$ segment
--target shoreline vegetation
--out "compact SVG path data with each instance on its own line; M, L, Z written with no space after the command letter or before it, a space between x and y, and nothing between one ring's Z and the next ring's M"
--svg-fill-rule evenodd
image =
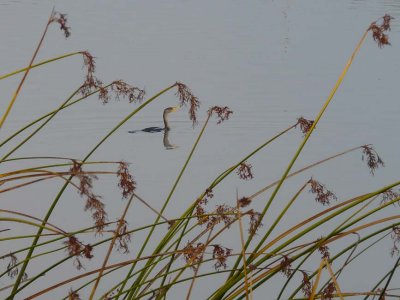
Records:
M372 145L362 145L343 150L295 171L294 165L341 84L366 39L370 35L380 48L390 45L388 35L393 17L386 15L369 25L354 49L342 72L314 120L300 117L274 136L268 137L239 161L234 162L221 173L210 177L210 184L198 195L194 195L186 210L172 219L166 217L164 213L183 176L189 176L185 171L207 131L208 122L226 123L234 112L227 106L208 107L205 121L197 117L202 104L188 86L181 82L176 82L147 98L144 90L121 80L104 83L97 77L95 57L89 51L78 51L37 62L36 57L44 44L49 26L58 25L66 39L72 34L66 15L52 10L38 44L27 67L0 76L0 80L22 73L22 78L1 118L0 130L7 121L15 103L28 76L34 76L34 69L59 60L82 58L86 74L84 82L59 105L0 141L1 161L4 172L0 174L0 190L5 198L9 191L32 186L43 181L63 183L56 196L49 195L49 206L45 216L35 216L26 211L1 209L0 243L22 242L25 246L8 253L0 253L2 264L0 293L7 294L7 300L20 299L23 292L25 299L49 299L55 289L65 291L65 299L168 299L169 291L184 282L189 288L181 290L181 300L195 297L193 290L197 282L206 278L219 279L220 284L217 289L207 291L202 295L208 299L252 299L256 289L279 277L282 282L277 299L342 299L358 296L370 299L400 298L398 290L392 288L392 280L400 261L399 257L385 274L376 274L376 285L361 291L348 291L341 289L341 276L352 262L366 253L369 248L390 239L392 244L391 256L399 256L400 232L400 215L389 208L400 200L398 191L399 181L348 199L338 199L335 194L315 178L306 178L302 187L284 187L284 183L310 169L353 152L360 152L372 175L385 164ZM120 161L95 161L90 158L124 124L153 102L170 92L174 92L179 106L187 109L189 120L201 129L170 190L166 191L162 209L156 210L136 192L136 181L129 162ZM58 113L68 113L68 108L97 96L104 105L114 99L126 99L135 106L114 128L110 128L84 157L15 157L14 153L51 122ZM293 157L288 159L286 170L277 171L277 180L246 197L236 197L235 206L213 204L214 193L228 176L237 176L244 181L255 180L250 162L252 157L287 133L297 129L303 137ZM91 218L94 225L71 232L60 227L55 220L49 222L51 215L68 189L75 189L85 202L82 208ZM100 176L115 176L125 206L119 216L108 216L103 198L93 190L93 184ZM323 210L292 226L284 226L287 212L301 195L310 192ZM140 227L130 228L126 216L134 201L139 201L154 213L154 219ZM75 276L66 275L64 280L31 294L28 288L55 271L62 272L65 264L73 264L78 271ZM271 215L270 206L282 189L295 190L278 215ZM83 264L95 256L98 248L106 249L96 269L86 270ZM31 262L44 257L52 257L57 253L64 257L40 267L30 268ZM241 248L231 249L223 245L224 235L233 231ZM13 227L17 224L36 230L36 234L13 235ZM326 234L317 239L312 232L329 224L335 224ZM261 211L254 211L251 203L260 196L266 204ZM107 277L124 273L115 286L106 286ZM157 241L153 232L160 227L165 229L165 235ZM10 151L2 150L17 137L23 137ZM14 162L30 162L31 168L15 168ZM112 258L116 253L125 254L123 261L115 262ZM131 242L141 245L138 252L130 252ZM272 225L263 226L265 218L272 219ZM94 243L84 242L90 234ZM100 294L99 287L108 291ZM330 250L336 244L335 251Z

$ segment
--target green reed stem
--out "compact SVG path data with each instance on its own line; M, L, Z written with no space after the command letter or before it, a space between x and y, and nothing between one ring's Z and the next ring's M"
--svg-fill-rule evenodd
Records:
M46 60L40 62L35 64L32 64L29 68L29 69L33 69L40 66L59 60L65 58L79 54L82 54L81 50L77 52L73 52L69 53L59 56ZM25 67L7 74L3 75L0 76L0 80L10 77L28 70L28 67Z
M209 114L190 152L183 166L180 171L178 176L176 179L170 192L159 213L162 214L166 208L177 186L187 167L202 136L210 118L212 114ZM140 257L151 237L154 231L154 227L153 227L147 237L137 256ZM158 253L165 245L167 241L163 239L157 247L153 253ZM137 279L133 285L135 285L141 281L142 279L147 277L145 273L146 272L142 272ZM133 270L136 264L133 264L131 268L126 277L127 279ZM132 290L128 295L128 300L134 295L136 291ZM120 291L125 287L127 281L125 280L122 284ZM158 222L160 218L158 215L155 222ZM146 265L152 262L151 258ZM118 299L119 295L117 298Z
M278 192L283 184L289 173L294 164L302 151L304 147L314 130L319 121L322 117L326 109L330 103L337 90L341 84L356 55L361 47L368 33L368 29L362 37L356 47L342 72L324 104L321 109L308 132L306 134L303 140L299 146L294 156L290 162L288 166L284 172L279 182L274 190L271 195L261 214L260 221L263 219ZM252 252L257 252L262 246L265 241L269 236L269 234L265 234L261 239ZM250 234L246 242L245 249L246 251L250 244L255 234ZM240 264L241 258L240 256L236 261L234 269ZM251 255L247 260L247 265L251 264L253 258Z
M346 211L372 197L400 184L400 181L390 185L371 193L366 194L362 196L354 198L355 201L351 202L343 207L338 209L329 215L311 225L289 239L282 244L271 251L265 256L256 262L252 263L253 265L258 266L264 262L279 251L283 249L316 228L319 227L338 215L340 215ZM240 269L235 276L229 278L226 283L222 286L212 295L210 299L219 299L235 284L243 277L243 271L244 270ZM337 233L336 231L332 231L330 234L319 242L320 243L324 242L328 238ZM252 255L253 260L266 250L262 249L259 253ZM343 230L348 227L346 227L340 229Z
M133 116L142 109L163 94L176 86L173 84L158 93L149 99L127 116L105 136L86 156L82 161L85 162L104 142L126 122ZM41 227L38 231L36 236L32 243L32 248L29 250L24 263L21 269L12 291L10 295L6 300L10 300L14 299L14 296L22 289L18 289L22 279L23 274L24 274L29 261L33 253L35 247L39 239L42 232ZM70 176L66 183L63 186L54 200L49 209L43 220L46 224L58 202L73 176Z
M99 92L99 89L95 91L90 93L67 104L42 116L35 120L29 123L0 143L0 147L1 147L17 136L24 131L34 125L47 117L51 116L56 113L60 110L62 110L87 98L92 95ZM4 161L9 161L13 159L11 159L5 159ZM104 87L106 88L108 87L112 84L109 84ZM0 163L4 162L1 159Z

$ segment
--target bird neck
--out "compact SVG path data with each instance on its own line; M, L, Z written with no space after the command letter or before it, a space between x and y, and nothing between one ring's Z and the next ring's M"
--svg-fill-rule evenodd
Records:
M166 131L170 130L169 124L168 121L168 113L164 112L163 115L164 127Z

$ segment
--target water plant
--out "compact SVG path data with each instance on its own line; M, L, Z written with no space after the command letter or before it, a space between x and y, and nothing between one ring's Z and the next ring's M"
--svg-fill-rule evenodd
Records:
M1 76L2 80L20 73L24 74L0 122L0 131L6 121L30 71L58 60L81 56L86 72L83 84L77 87L59 106L21 128L0 141L1 160L0 191L5 198L11 190L31 187L40 182L63 182L55 197L49 194L49 205L46 215L40 218L25 211L0 209L1 214L0 243L23 243L10 253L0 253L4 265L0 278L10 277L10 284L0 287L0 291L8 299L26 299L49 298L57 290L64 290L66 299L167 299L172 290L186 282L188 289L180 291L180 299L194 297L193 290L198 281L210 278L220 283L217 288L200 297L211 299L252 299L257 289L278 278L282 281L282 287L277 292L277 299L342 299L354 296L375 297L400 297L389 287L399 264L398 258L386 274L377 274L377 284L362 291L347 291L341 288L341 278L353 261L366 254L368 249L388 239L392 240L391 255L399 255L400 231L400 215L389 208L399 202L400 195L397 191L400 181L389 183L385 186L348 199L341 199L315 178L306 178L301 186L287 188L291 194L278 214L273 214L270 209L278 194L292 177L303 175L305 171L356 151L360 152L372 175L385 164L372 145L362 145L342 151L293 171L294 165L334 96L369 33L381 48L389 44L388 33L392 16L386 15L367 28L314 121L300 117L289 126L266 140L221 172L210 178L210 182L198 195L194 195L186 209L172 218L166 218L165 212L190 163L206 133L209 123L215 118L218 124L225 123L233 113L228 106L213 106L207 110L205 121L199 119L200 102L188 86L181 82L175 82L149 98L145 98L145 90L120 80L105 84L95 76L95 57L87 51L77 51L39 62L35 61L50 25L57 22L66 38L71 34L66 15L52 11L39 43L27 67ZM136 192L137 182L128 162L120 161L91 161L92 155L129 120L133 119L144 108L174 90L179 105L188 109L189 118L194 126L200 124L201 128L170 190L166 191L162 209L156 210ZM13 155L61 113L68 113L68 109L96 95L104 105L114 98L123 98L134 104L134 108L101 138L83 158L54 156L18 157ZM248 196L237 196L232 206L227 203L214 205L214 194L229 176L237 176L243 180L256 180L251 159L272 143L297 128L301 130L302 140L293 157L289 158L288 165L277 180ZM93 224L70 232L49 219L72 187L84 200L83 210L90 213ZM125 206L114 222L107 212L107 200L94 192L94 182L105 175L115 176ZM287 212L303 197L308 189L322 209L293 225L284 225ZM153 221L131 229L126 215L135 200L143 203L155 214ZM28 289L55 270L62 273L66 265L72 263L79 273L35 292ZM87 272L85 262L101 255L96 253L97 248L105 250L97 267ZM14 227L17 223L36 230L35 234L24 235L14 234ZM240 247L235 250L223 244L231 236L233 231ZM41 266L30 267L35 260L54 256L58 259ZM264 197L264 206L260 212L252 208L254 201ZM161 227L165 233L161 238L154 233ZM130 251L132 242L140 246L138 250ZM315 237L316 230L324 232L323 236ZM110 284L111 276L118 279L116 284ZM110 263L113 255L122 260ZM324 283L321 278L325 271L328 275ZM5 150L7 145L12 145L10 150ZM23 141L16 142L17 135Z

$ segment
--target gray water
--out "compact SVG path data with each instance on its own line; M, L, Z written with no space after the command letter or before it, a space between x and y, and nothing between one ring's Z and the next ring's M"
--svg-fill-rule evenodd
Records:
M394 17L390 39L392 46L381 49L368 37L339 90L294 167L296 169L349 148L372 143L387 165L371 177L359 151L313 169L290 181L280 193L270 212L276 213L301 185L312 176L334 191L340 201L371 191L398 180L400 137L398 133L399 124L398 85L400 70L400 4L397 0L369 1L360 0L346 1L201 1L180 0L166 1L28 1L0 1L0 57L1 75L27 65L54 4L57 11L67 13L73 35L66 40L56 26L51 26L36 61L74 51L87 50L96 57L96 74L105 83L119 79L145 89L148 97L177 81L185 82L200 100L199 126L193 128L185 108L171 116L170 142L180 147L172 150L164 149L162 133L127 133L151 126L162 126L162 109L178 104L175 92L170 92L143 110L116 133L92 156L92 160L123 161L132 162L131 167L138 185L138 193L156 208L160 209L199 132L208 108L214 105L228 105L234 112L229 121L217 126L214 120L209 125L165 214L169 218L179 216L216 176L268 139L296 122L297 117L315 118L359 39L371 22L388 12ZM63 112L14 156L65 156L80 159L114 126L137 106L122 100L104 105L94 97ZM83 81L82 59L76 56L32 70L0 134L1 140L32 120L59 106ZM235 205L236 189L240 195L250 195L280 177L302 139L300 131L293 131L250 159L255 177L252 181L241 181L233 174L215 192L215 202ZM367 291L395 263L389 256L391 242L388 238L382 245L358 261L339 280L343 291ZM43 217L62 183L45 183L2 194L0 207ZM72 230L90 223L89 214L82 212L83 202L72 189L62 198L51 219L66 230ZM116 220L125 205L115 190L115 176L102 176L95 185L95 192L103 196L111 220ZM287 221L277 232L322 209L315 203L310 194L306 193L288 213ZM20 295L20 299L77 273L68 262ZM130 229L153 221L154 215L139 203L135 203L127 218ZM222 274L219 282L215 277L197 281L192 299L203 299L225 278ZM1 112L5 108L21 77L16 76L1 81ZM284 280L256 290L254 299L274 299ZM80 283L72 283L40 299L58 299ZM236 226L222 243L236 249L240 246ZM184 299L188 285L182 285L182 289L173 289L167 299ZM1 255L26 243L1 242ZM263 194L252 203L255 210L262 210L267 195ZM133 237L130 258L134 255L142 236ZM29 276L37 271L43 263L39 261L29 264ZM85 262L87 271L99 265L102 255L91 262ZM114 277L103 281L100 291L106 291L114 282ZM0 289L13 281L0 278ZM113 262L125 260L127 256L117 256ZM26 227L17 227L15 232L26 232ZM315 233L315 239L323 235L324 231ZM158 237L166 231L159 230ZM61 255L54 255L55 262Z

